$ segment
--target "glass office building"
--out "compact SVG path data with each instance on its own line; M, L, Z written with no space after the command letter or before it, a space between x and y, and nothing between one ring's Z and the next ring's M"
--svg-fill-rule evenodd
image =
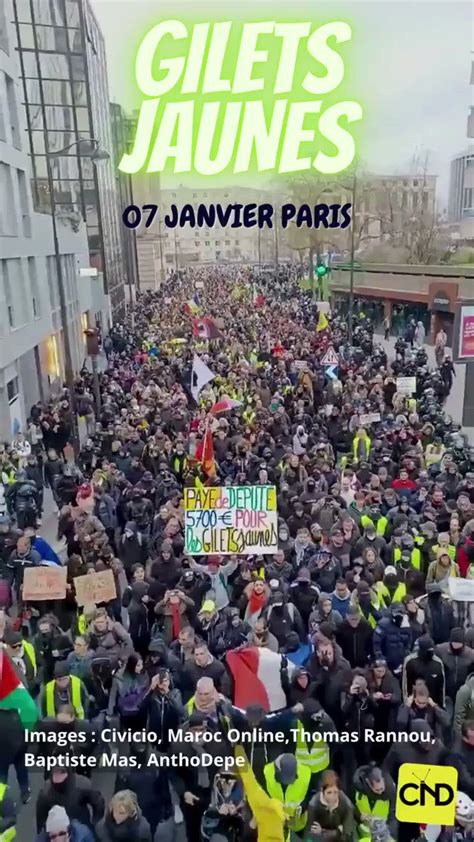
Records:
M47 157L51 168L56 215L67 215L73 224L82 217L86 220L91 265L101 273L113 321L123 317L125 310L126 267L124 263L121 212L114 169L112 132L104 38L87 0L14 0L13 5L27 117L27 126L32 162L32 193L35 208L42 212L51 212L51 198L48 184ZM109 159L94 161L92 156L97 147L110 155Z

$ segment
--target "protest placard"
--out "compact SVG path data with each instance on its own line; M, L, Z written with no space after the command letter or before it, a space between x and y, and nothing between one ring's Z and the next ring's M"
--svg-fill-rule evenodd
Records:
M397 388L397 392L401 394L411 395L416 393L417 382L416 377L398 377L396 383Z
M112 570L108 570L97 573L93 572L80 577L73 578L76 594L76 601L79 607L91 603L95 604L112 601L117 596L114 576Z
M381 419L380 413L368 413L360 416L360 424L363 426L367 426L373 423L378 423Z
M64 599L66 594L67 568L58 566L39 566L37 567L25 568L24 573L22 596L23 601L39 601Z
M449 577L449 594L454 601L474 602L474 580L470 580L457 577Z
M274 486L245 486L241 487L184 488L186 552L192 555L204 555L215 554L219 555L234 554L245 555L274 553L278 547L278 523L276 489Z

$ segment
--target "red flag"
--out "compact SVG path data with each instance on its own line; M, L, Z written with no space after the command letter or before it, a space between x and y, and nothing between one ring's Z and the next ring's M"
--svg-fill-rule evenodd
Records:
M214 457L214 451L212 433L209 424L207 424L203 440L198 446L196 453L196 457L200 462L203 472L209 477L214 477L216 473Z

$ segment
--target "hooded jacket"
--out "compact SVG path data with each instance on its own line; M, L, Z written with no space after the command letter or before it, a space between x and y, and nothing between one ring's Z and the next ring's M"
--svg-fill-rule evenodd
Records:
M363 814L360 809L359 804L361 796L365 796L372 811L378 802L386 803L388 807L387 825L392 833L392 837L396 840L397 823L395 817L396 793L396 788L388 773L384 773L385 789L383 793L378 794L373 791L368 782L368 777L372 767L369 765L359 767L354 776L354 789L355 793L354 800L356 809L355 814L356 822L361 823Z
M441 707L445 707L445 676L443 663L439 657L435 655L433 642L428 635L424 635L418 639L418 653L412 653L406 659L403 668L402 686L404 699L412 693L416 680L420 679L424 681L434 702Z
M398 625L394 620L394 614L390 608L387 616L383 617L374 631L373 642L374 653L376 658L385 659L390 670L398 670L402 665L405 658L410 652L411 640L411 631L409 626Z
M127 572L131 571L133 565L139 563L144 565L148 559L149 555L149 548L148 541L144 535L138 532L137 526L134 521L128 521L125 525L125 529L118 546L118 556L123 563L124 567ZM131 538L126 536L127 531L133 533Z

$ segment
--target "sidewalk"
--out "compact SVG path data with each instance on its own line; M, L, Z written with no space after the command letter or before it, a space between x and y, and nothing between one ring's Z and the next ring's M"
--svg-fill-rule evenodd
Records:
M465 386L465 365L461 364L455 364L454 368L456 373L454 380L452 389L445 406L446 413L451 416L456 423L462 424L462 417ZM386 342L380 334L376 334L377 341L381 343L386 350L390 360L395 359L395 347L396 337L392 337ZM433 346L424 344L428 357L429 365L435 368L435 354ZM474 442L474 427L464 427L463 432L467 434L470 440Z

